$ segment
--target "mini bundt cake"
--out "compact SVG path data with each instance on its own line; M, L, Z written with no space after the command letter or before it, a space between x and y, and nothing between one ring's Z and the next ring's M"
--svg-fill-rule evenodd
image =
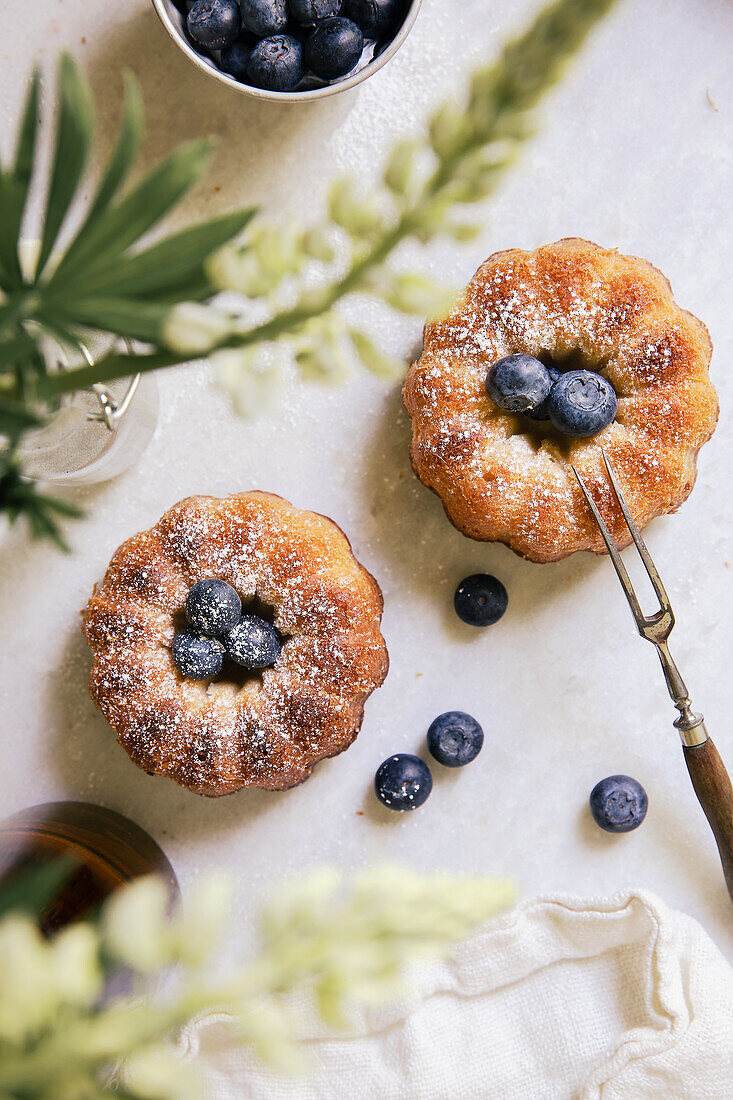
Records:
M620 484L638 526L681 506L695 482L697 452L714 432L718 411L717 396L707 374L712 348L705 325L675 304L668 280L647 262L577 239L568 239L531 251L512 250L496 253L481 266L448 318L426 325L423 354L409 369L403 397L414 428L410 455L416 475L442 499L448 517L461 532L475 539L503 542L524 557L537 562L555 561L579 550L605 552L602 541L573 473L574 464L597 500L619 544L627 545L630 538L603 469L602 448L617 472ZM618 401L614 420L591 438L571 438L552 425L497 406L486 393L487 371L499 360L516 354L535 357L557 372L582 369L599 373L614 389Z
M307 779L315 762L345 750L360 731L365 700L387 675L388 657L380 626L383 603L378 584L354 558L347 538L331 519L295 507L276 495L250 492L225 498L191 497L170 508L153 528L135 536L120 546L83 614L85 636L95 655L89 679L90 694L132 759L149 774L166 775L190 790L206 796L224 795L245 787L287 789ZM282 646L273 666L243 680L225 667L220 678L204 682L183 677L170 654L173 638L184 623L187 594L203 578L219 578L235 588L246 608L268 609Z

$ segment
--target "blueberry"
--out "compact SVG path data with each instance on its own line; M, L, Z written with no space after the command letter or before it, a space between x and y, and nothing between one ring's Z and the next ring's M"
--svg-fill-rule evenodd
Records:
M221 671L225 647L218 641L192 631L180 631L175 634L172 645L172 659L176 667L183 676L192 680L204 680L212 678Z
M496 577L485 574L475 574L467 577L458 585L454 597L454 605L457 615L466 623L473 626L482 627L494 624L501 618L507 609L508 599L506 588Z
M244 27L260 38L266 37L282 32L288 20L288 6L286 0L240 0L241 6L242 20Z
M643 787L633 778L623 775L614 775L601 780L593 789L590 796L590 807L592 815L597 825L608 832L619 833L633 831L643 822L648 808L648 797Z
M482 749L484 738L483 731L479 723L469 714L458 711L449 711L438 716L429 727L427 735L428 748L432 756L440 763L448 767L460 767L473 761Z
M549 402L552 389L547 397L540 405L533 410L529 411L527 415L533 419L540 421L546 421L550 419L549 408ZM551 383L552 388L562 375L562 371L552 366L547 366L547 370Z
M235 41L221 51L219 61L220 69L242 83L247 81L247 68L251 54L257 42L247 36L241 35Z
M573 370L565 373L552 389L548 407L551 421L562 432L572 437L585 438L595 435L613 421L617 410L617 399L615 391L610 382L598 373L586 370Z
M552 385L548 370L541 361L529 355L519 353L507 356L494 363L488 372L485 384L486 391L495 405L508 411L522 413L529 413L539 408L549 395Z
M308 26L312 26L324 19L337 15L341 8L342 0L289 0L289 8L291 16L299 23Z
M187 22L188 32L197 44L208 49L222 49L234 41L240 33L242 25L240 7L236 0L198 0L188 11Z
M403 10L400 0L345 0L343 10L345 15L351 19L359 26L366 37L375 38L380 37L396 27Z
M222 637L228 657L246 669L260 669L272 666L278 658L281 648L277 633L271 625L256 615L245 614L236 625Z
M186 617L192 628L200 633L217 636L229 630L238 622L242 612L241 598L233 587L221 579L210 578L197 581L190 590L186 599L185 608Z
M364 43L362 32L356 24L348 19L338 16L320 22L306 42L305 53L307 65L315 74L323 79L328 80L343 76L352 70L358 62L362 54Z
M418 808L426 801L432 789L432 777L429 767L419 758L411 754L400 753L392 756L383 762L378 769L375 776L375 793L383 804L393 810L408 811Z
M262 39L252 52L247 71L250 82L257 86L274 91L289 91L297 86L305 72L303 46L293 35L281 34Z

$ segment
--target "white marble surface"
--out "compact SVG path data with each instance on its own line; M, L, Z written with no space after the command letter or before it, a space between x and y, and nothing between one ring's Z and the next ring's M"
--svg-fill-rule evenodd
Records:
M503 547L474 544L451 529L436 498L414 481L407 458L408 433L397 390L361 375L337 391L294 385L277 414L255 425L236 419L199 367L160 378L164 409L155 439L136 469L112 483L76 494L88 514L68 531L74 551L67 557L28 542L22 529L3 533L0 549L0 709L0 810L10 812L33 802L62 797L95 800L132 816L162 841L185 884L212 864L233 867L243 883L238 932L245 939L253 902L270 879L328 859L349 867L387 858L418 865L513 875L525 896L552 889L590 895L641 884L697 917L733 959L733 918L713 841L689 784L655 654L637 638L608 562L584 555L544 568L522 562ZM306 785L287 794L245 793L209 802L139 772L119 748L86 696L87 653L79 630L79 611L117 544L189 492L222 493L252 487L267 488L337 519L383 587L392 672L370 702L361 736L346 754L321 766ZM733 7L725 0L623 0L544 107L540 133L486 212L484 238L472 247L443 246L427 253L425 268L461 284L490 250L578 234L650 259L670 276L679 301L708 322L716 347L714 375L722 400L721 427L702 455L697 489L679 515L653 523L647 534L678 611L675 652L720 747L733 767L730 680L733 598L731 483L730 291ZM166 37L146 0L35 0L20 19L4 20L0 60L0 118L5 146L33 59L48 70L61 46L80 57L100 98L103 145L111 143L124 66L138 72L148 106L147 164L186 137L218 132L220 143L212 173L182 207L179 220L256 201L272 216L286 208L309 216L319 210L328 178L348 168L368 181L394 136L420 124L432 102L460 89L473 59L493 57L503 39L534 7L528 0L427 0L412 36L395 60L359 91L305 108L263 104L233 95L192 70ZM448 707L467 709L484 723L487 743L478 763L456 774L437 771L434 793L421 812L400 817L378 807L370 791L374 768L389 752L421 749L428 722ZM613 839L591 825L585 804L596 780L619 770L639 777L650 794L649 818L637 833ZM509 587L510 610L498 626L480 634L457 622L450 607L453 586L476 569L495 572ZM419 331L416 323L387 335L406 353ZM369 321L384 333L392 322L375 309Z

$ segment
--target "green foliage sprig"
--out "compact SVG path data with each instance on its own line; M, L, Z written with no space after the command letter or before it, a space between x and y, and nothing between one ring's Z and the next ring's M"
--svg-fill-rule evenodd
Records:
M142 241L202 174L210 157L210 143L196 140L179 147L138 184L120 194L138 153L142 132L142 107L136 82L128 76L120 137L79 227L58 255L60 236L71 220L92 144L93 113L90 89L70 58L60 60L55 148L37 258L28 270L22 263L20 241L33 175L38 131L39 77L31 80L13 162L0 172L0 437L0 514L29 518L34 533L60 539L56 521L63 508L22 481L17 445L21 436L61 395L91 385L208 356L241 412L268 399L277 387L279 360L287 354L305 379L338 381L354 358L378 376L394 377L403 369L367 333L348 324L337 307L352 293L374 295L399 312L424 315L439 312L447 302L447 291L422 275L397 268L393 254L406 240L426 243L443 234L464 242L479 233L476 207L491 194L531 131L529 114L614 0L554 0L525 32L505 48L495 65L474 72L464 104L450 100L431 117L426 136L399 143L388 158L380 184L367 197L347 178L331 188L328 220L324 225L275 227L262 220L250 225L243 242L233 243L250 221L251 210L225 215L144 248ZM73 346L91 329L145 342L148 352L134 357L114 349L94 365L49 373L41 342L46 334ZM208 302L223 289L240 297L242 309L226 313ZM239 319L254 298L260 301L266 320L251 326ZM312 277L314 264L322 266L317 286Z
M332 870L317 871L279 890L261 916L259 951L250 963L229 970L225 979L211 979L209 962L230 920L230 883L218 876L190 894L182 911L172 921L167 918L167 887L154 877L119 890L105 906L98 922L72 925L46 942L29 916L13 911L0 919L0 1100L96 1100L108 1096L162 1100L184 1100L201 1096L194 1067L182 1065L171 1044L176 1030L204 1010L228 1012L235 1039L254 1048L261 1058L283 1070L303 1069L303 1057L296 1041L286 995L298 989L312 990L315 1009L331 1027L342 1028L347 1004L391 997L399 990L403 968L413 960L447 953L449 947L514 900L514 887L503 881L436 875L421 876L399 868L362 873L347 885ZM119 967L148 980L175 964L178 981L165 997L140 996L140 990L114 997L107 981ZM110 1070L123 1059L123 1065L112 1087Z
M252 215L252 210L234 212L196 225L145 248L144 237L167 215L205 171L213 148L209 141L191 141L179 147L139 182L121 193L139 153L143 130L143 109L138 85L132 76L126 76L123 114L118 140L76 230L68 229L77 211L93 141L94 115L90 88L72 59L64 54L58 69L57 110L51 168L39 230L38 253L29 259L22 240L31 193L41 186L34 172L40 127L40 80L37 72L31 79L12 161L0 169L0 436L0 511L12 520L21 515L29 520L33 533L61 541L56 517L77 514L72 507L38 492L22 475L16 446L23 433L38 424L58 396L57 376L49 372L43 342L50 337L73 350L90 330L156 343L172 303L210 298L216 290L206 275L204 263L212 253L243 230ZM67 228L71 237L61 250L58 245ZM85 385L74 380L69 389Z

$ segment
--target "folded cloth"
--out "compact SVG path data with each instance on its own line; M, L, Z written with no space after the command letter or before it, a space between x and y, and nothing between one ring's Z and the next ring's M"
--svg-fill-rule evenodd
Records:
M292 1079L270 1070L233 1038L223 1013L198 1018L182 1036L182 1048L203 1069L207 1100L365 1100L607 1100L733 1100L733 971L699 925L643 890L599 900L548 897L525 903L460 946L449 960L433 963L417 972L409 1001L356 1010L348 1035L333 1033L320 1023L306 995L291 1001L311 1064L310 1075Z

